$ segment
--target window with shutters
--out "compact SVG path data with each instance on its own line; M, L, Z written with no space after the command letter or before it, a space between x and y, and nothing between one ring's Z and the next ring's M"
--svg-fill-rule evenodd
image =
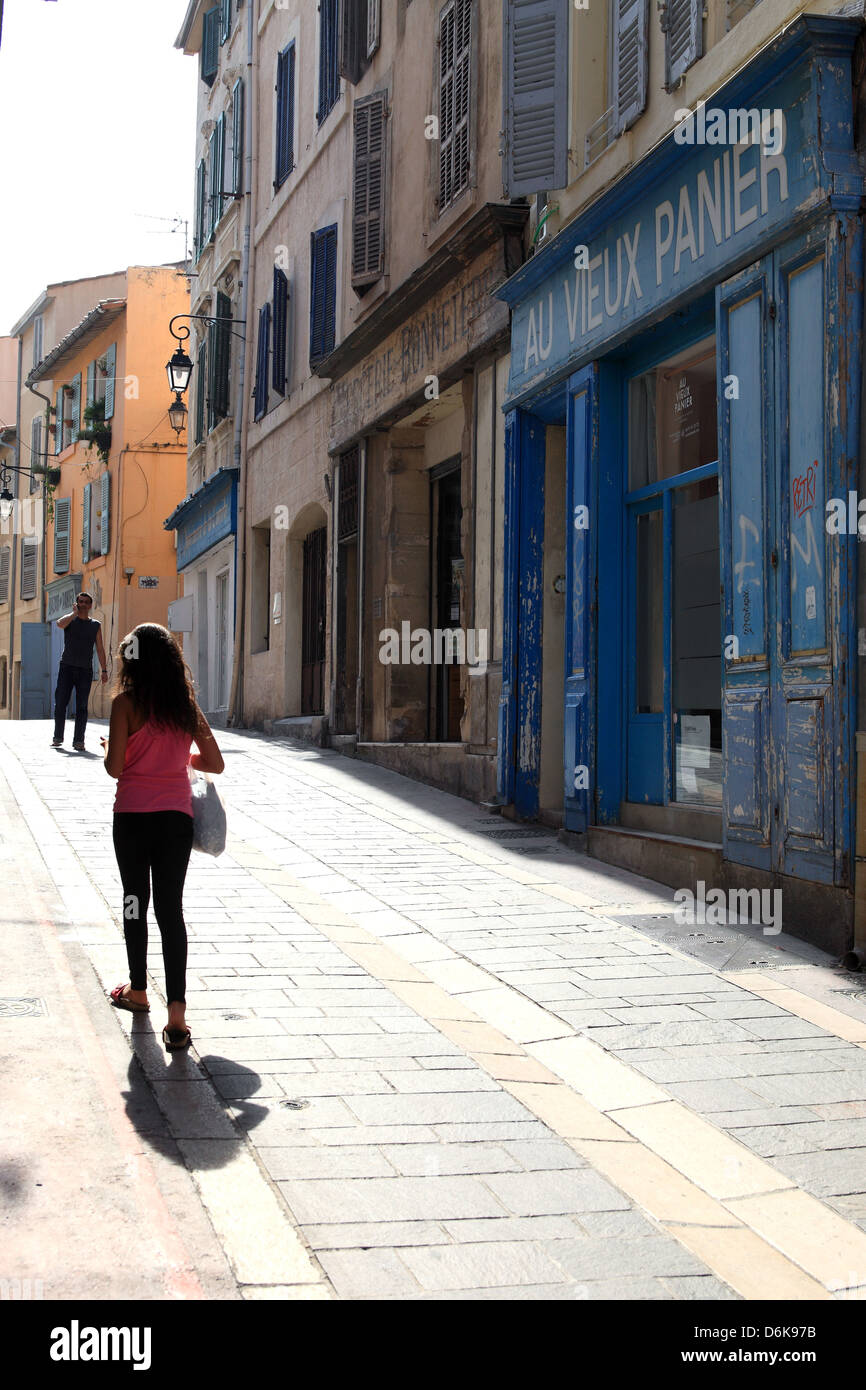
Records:
M0 548L0 605L9 602L11 559L11 546L6 545Z
M450 0L440 12L438 74L439 102L439 170L437 204L441 215L469 185L471 152L470 132L471 37L473 0Z
M114 416L115 403L117 344L112 344L104 354L105 372L104 417L107 422Z
M220 46L224 45L230 37L232 21L232 0L220 0Z
M366 56L371 59L380 45L380 26L381 0L367 0Z
M210 200L208 227L208 238L212 236L223 213L225 168L225 113L222 113L216 121L209 141L209 168Z
M220 29L220 6L216 5L203 14L202 42L200 60L201 64L200 69L201 78L207 85L211 86L216 78L219 63Z
M260 420L267 411L268 401L268 366L270 339L270 320L271 306L267 302L259 311L256 368L254 396L254 420Z
M37 573L38 541L30 537L22 537L21 541L20 562L21 567L20 590L20 599L26 600L35 598L37 593Z
M615 0L613 44L613 92L614 126L617 136L629 128L645 109L647 96L648 53L647 36L649 0Z
M207 226L208 222L207 193L207 161L202 158L197 169L194 237L194 248L196 260L200 256L207 242L208 234Z
M352 228L352 284L356 287L368 287L381 277L384 267L384 223L386 94L377 93L356 103L353 111L354 131L353 219Z
M62 390L58 389L55 396L55 401L53 422L54 444L54 454L57 455L61 452L63 445L63 397Z
M352 84L357 84L369 65L369 57L378 45L378 7L375 0L342 0L339 74ZM376 45L371 50L370 41L372 27L376 32Z
M273 340L272 363L272 386L279 395L286 395L289 298L289 289L288 278L282 269L275 267L273 285Z
M504 59L506 143L505 148L505 184L509 196L529 195L566 186L568 179L568 64L561 59L568 47L569 0L509 0L506 16Z
M70 552L71 498L56 498L54 502L54 542L53 567L56 574L63 574L69 571Z
M216 299L215 322L209 325L208 424L209 429L230 414L231 311L231 300L225 295L219 292Z
M660 8L660 24L665 37L665 57L666 87L671 90L678 83L688 68L701 57L703 49L703 0L666 0Z
M46 460L43 456L43 421L41 416L35 416L31 422L30 455L31 470L30 475L29 490L31 495L39 491L41 483L41 475L34 471L39 466L45 466Z
M34 319L33 326L33 358L32 365L34 366L41 362L43 354L43 319L40 314Z
M81 544L82 556L82 562L86 564L92 557L91 550L92 504L93 486L90 482L84 485L82 501L82 540Z
M110 474L105 472L99 481L99 511L97 520L99 533L100 555L108 555L110 547Z
M319 18L319 50L317 122L321 125L337 101L340 93L340 79L338 57L339 17L339 0L319 0L318 12Z
M328 356L335 346L337 253L337 225L333 224L311 233L311 272L310 277L311 293L309 362L312 367Z
M243 79L238 79L232 90L232 174L231 189L236 199L243 195L244 157L244 147L245 133L244 118L245 114L244 87Z
M294 118L295 96L295 45L293 41L277 57L275 162L274 189L279 188L294 167Z

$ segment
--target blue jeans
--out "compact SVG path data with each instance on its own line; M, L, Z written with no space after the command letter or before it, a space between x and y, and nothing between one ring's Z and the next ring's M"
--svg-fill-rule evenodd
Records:
M72 666L60 663L55 694L55 705L54 714L55 720L54 739L63 742L67 707L73 690L76 696L76 709L74 731L74 742L83 744L88 714L88 705L92 681L92 668Z

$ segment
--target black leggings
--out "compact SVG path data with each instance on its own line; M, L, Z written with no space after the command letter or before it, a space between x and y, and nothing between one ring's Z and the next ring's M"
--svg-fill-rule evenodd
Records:
M152 881L154 910L162 939L167 1001L185 1003L187 939L182 907L183 888L193 841L193 821L191 816L179 811L114 813L113 840L124 892L124 929L132 990L146 990L147 916Z

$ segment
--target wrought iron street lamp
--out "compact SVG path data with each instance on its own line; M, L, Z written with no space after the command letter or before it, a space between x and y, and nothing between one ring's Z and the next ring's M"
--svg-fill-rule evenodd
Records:
M180 434L185 427L187 415L187 409L182 399L180 391L178 391L168 411L169 420L171 427L175 430L179 441Z

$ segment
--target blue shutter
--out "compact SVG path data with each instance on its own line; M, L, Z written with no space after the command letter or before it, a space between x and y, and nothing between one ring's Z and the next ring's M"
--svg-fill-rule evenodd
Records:
M685 72L702 54L702 34L703 0L667 0L661 15L661 26L665 34L665 56L666 86L670 89L676 85Z
M84 485L83 496L82 531L82 561L85 565L90 560L90 528L92 483L88 483Z
M270 333L270 304L266 303L259 311L259 320L255 387L254 397L255 401L254 417L257 421L266 413L268 396L268 357Z
M107 471L101 478L101 555L108 555L110 544L110 475Z
M244 156L244 84L242 79L238 79L233 88L232 97L233 124L232 129L232 190L236 198L243 195Z
M649 0L616 0L614 21L613 90L614 124L617 135L629 128L645 109L647 96L648 52L647 36Z
M220 6L215 6L204 14L203 19L201 58L201 79L209 85L212 85L217 73L219 64L219 40Z
M81 428L81 398L82 376L79 371L73 379L72 385L73 389L71 400L71 411L72 425L70 435L70 442L74 443L79 439Z
M504 66L506 139L504 182L509 197L566 187L568 180L568 62L564 60L568 50L569 0L507 0ZM440 211L460 189L460 168L453 169L454 189L451 193L448 179L440 190ZM448 113L452 105L448 98L449 89L443 85L440 104ZM457 74L444 67L443 82L457 83ZM442 61L447 56L443 42Z
M319 72L319 99L317 111L317 121L321 125L339 96L340 81L338 67L338 0L320 0L319 8L320 28Z
M273 336L272 385L279 394L286 395L286 357L288 310L288 280L284 272L275 266L273 281Z
M275 173L274 186L278 188L293 168L295 59L295 46L293 42L278 55L276 92L277 96Z
M105 353L106 364L105 400L104 417L107 422L113 417L115 406L115 386L117 351L117 344L112 344Z
M67 498L55 499L54 506L54 571L58 574L67 573L69 569L70 545L71 499Z
M311 310L310 333L310 365L315 365L332 351L335 343L336 292L337 242L337 225L332 225L312 233L311 240Z

